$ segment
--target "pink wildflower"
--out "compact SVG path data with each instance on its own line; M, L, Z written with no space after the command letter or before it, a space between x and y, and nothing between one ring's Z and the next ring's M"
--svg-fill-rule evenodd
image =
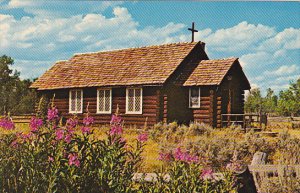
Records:
M11 143L11 147L16 148L18 147L18 142L19 141L15 140Z
M15 126L11 119L9 118L3 118L1 119L0 120L0 127L2 127L4 129L8 130L12 130L16 127Z
M226 169L232 171L236 172L237 171L241 171L243 169L243 165L237 161L232 161L234 162L231 162L226 165Z
M113 125L117 125L115 124L120 125L122 121L121 117L120 117L116 115L112 115L112 118L110 124Z
M110 135L121 135L123 131L123 130L121 126L112 126L110 131Z
M110 124L111 126L110 135L121 135L123 131L122 125L121 123L122 121L120 117L116 115L112 115L112 118Z
M77 166L78 168L80 166L80 162L78 158L78 155L74 153L73 155L72 153L68 155L69 161L70 162L68 162L70 166L73 165Z
M43 125L43 120L36 117L32 117L30 122L30 126L31 132L35 132L39 130L38 129Z
M66 143L70 143L72 138L72 135L71 134L67 134L65 137L65 141Z
M74 118L69 118L66 123L66 125L67 129L71 130L75 128L78 124L78 120Z
M83 123L85 126L89 126L93 124L94 122L94 118L92 117L88 116L83 119Z
M137 139L138 139L138 141L142 143L147 141L148 139L148 134L146 133L142 133L144 134L140 134Z
M58 115L58 109L55 107L51 108L53 109L48 109L47 117L49 121L57 120L59 118Z
M175 153L174 151L174 156L175 160L182 161L190 163L195 163L199 162L199 157L195 155L192 155L187 152L184 152L180 149L182 148L176 148Z
M177 160L184 161L185 159L185 153L181 151L181 148L177 148L175 149L174 158Z
M49 162L53 162L54 160L54 158L50 156L48 156L48 160Z
M213 170L210 168L206 169L205 168L202 172L200 177L204 180L213 180L214 179Z
M160 152L159 157L158 159L164 161L170 161L172 158L172 154L170 153L161 153Z
M55 133L56 135L56 140L60 140L63 139L64 135L64 130L60 129L58 129L58 131L57 129Z
M122 143L126 143L126 139L122 137L120 139L121 144Z
M85 127L87 126L83 127L82 126L81 130L83 134L90 134L91 132L91 128L89 127Z

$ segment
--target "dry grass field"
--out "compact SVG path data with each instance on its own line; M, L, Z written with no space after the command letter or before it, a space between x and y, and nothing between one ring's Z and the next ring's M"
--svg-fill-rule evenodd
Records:
M208 127L209 132L200 134L194 131L193 128L184 126L179 126L175 123L170 123L171 127L158 129L156 128L148 129L124 128L124 133L123 137L125 138L129 145L133 145L136 141L138 134L146 132L149 134L149 139L146 143L143 154L143 164L141 167L141 172L149 172L158 171L165 165L162 161L158 159L160 152L172 151L172 148L181 147L187 147L198 152L197 146L200 143L207 144L212 143L213 146L214 143L218 144L218 140L226 139L227 140L236 143L245 141L246 134L237 128L212 129ZM254 133L267 142L274 143L278 140L278 134L284 131L288 132L293 137L300 138L300 128L292 129L291 122L285 122L281 120L277 121L273 117L272 119L267 127L261 132ZM101 127L94 127L94 137L101 139L105 138L110 126L103 126ZM29 132L29 127L27 123L17 123L15 131L1 131L6 133L13 132ZM280 152L271 153L269 160L276 164L280 158ZM214 148L218 151L233 151L230 145L228 146L228 150L222 150L208 145L207 148ZM246 156L243 160L247 163L251 162L251 157ZM271 132L275 132L276 137L267 134ZM209 150L204 152L201 153L210 154ZM208 157L213 155L207 155Z

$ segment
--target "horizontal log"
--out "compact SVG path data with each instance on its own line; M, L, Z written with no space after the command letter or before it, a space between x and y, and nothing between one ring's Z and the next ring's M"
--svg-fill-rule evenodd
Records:
M212 103L209 101L200 101L200 106L210 105Z
M197 108L193 109L194 112L200 110L209 110L211 107L208 105L204 105L206 106L202 105L202 107L200 104L200 108Z
M210 100L210 96L206 97L200 97L200 101L209 101Z
M209 119L210 117L210 115L206 114L195 114L194 117L194 119Z
M208 114L211 112L208 110L197 110L199 109L193 111L195 112L192 113L197 114Z

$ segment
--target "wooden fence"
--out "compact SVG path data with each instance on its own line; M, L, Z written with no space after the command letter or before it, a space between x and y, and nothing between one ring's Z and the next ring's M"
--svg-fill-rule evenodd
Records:
M223 114L221 115L221 119L222 127L224 127L229 126L233 124L237 125L241 125L244 129L253 127L253 124L258 124L260 129L262 126L262 124L267 125L267 118L266 114Z
M17 124L24 124L29 123L31 118L33 115L34 114L26 114L22 115L15 115L11 116L13 122ZM0 116L0 118L2 118L5 116Z
M251 165L248 165L248 168L252 175L255 183L256 188L258 192L267 193L271 192L268 188L264 187L263 188L263 183L267 183L268 184L270 179L274 179L277 178L280 183L283 183L280 185L284 185L285 182L288 178L288 181L292 179L300 180L300 165L271 165L265 164L266 162L266 154L261 152L256 152L253 158Z

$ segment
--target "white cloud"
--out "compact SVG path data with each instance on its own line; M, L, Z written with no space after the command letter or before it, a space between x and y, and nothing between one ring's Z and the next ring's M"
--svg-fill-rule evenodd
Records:
M16 70L21 72L20 77L24 79L30 78L32 79L37 77L48 69L52 65L52 61L47 61L29 60L20 60L16 59L14 62L16 63L12 66L13 70Z
M196 39L202 39L208 44L216 51L225 52L234 52L239 51L242 49L250 49L254 47L258 43L262 40L272 36L276 33L274 27L265 26L261 24L256 25L243 21L235 26L225 29L220 29L214 32L213 33L210 29L206 29L206 30L196 34Z
M148 26L144 28L140 28L138 22L134 20L126 8L122 7L115 7L113 10L113 16L109 17L99 14L76 15L69 17L50 18L38 16L30 17L26 16L19 19L9 15L0 15L0 38L1 42L0 47L0 52L11 56L19 61L42 61L54 61L60 59L67 59L75 53L82 52L87 52L120 48L140 46L173 42L184 40L185 36L183 29L186 25L171 22L164 26L160 27L156 27Z
M242 65L249 68L249 65L252 68L259 67L263 65L273 64L275 58L274 57L272 54L265 51L261 51L261 52L252 53L243 55L240 57L240 61Z
M286 29L283 30L285 31L280 32L273 37L263 42L258 48L259 50L263 50L267 49L273 51L273 50L284 49L288 50L291 49L300 49L300 29L290 28Z
M277 69L273 71L265 71L265 73L263 74L268 75L274 75L279 76L293 74L299 70L300 68L295 64L289 66L287 65L283 65L281 66Z
M13 0L9 1L9 2L7 7L10 8L14 8L27 7L37 5L38 2L36 1L37 2L26 0Z
M123 4L123 1L80 1L63 1L55 2L57 1L37 0L11 0L2 6L5 9L23 9L27 13L35 15L35 16L51 18L65 17L69 17L73 15L85 14L94 13L100 13L111 7L115 7L115 6Z

